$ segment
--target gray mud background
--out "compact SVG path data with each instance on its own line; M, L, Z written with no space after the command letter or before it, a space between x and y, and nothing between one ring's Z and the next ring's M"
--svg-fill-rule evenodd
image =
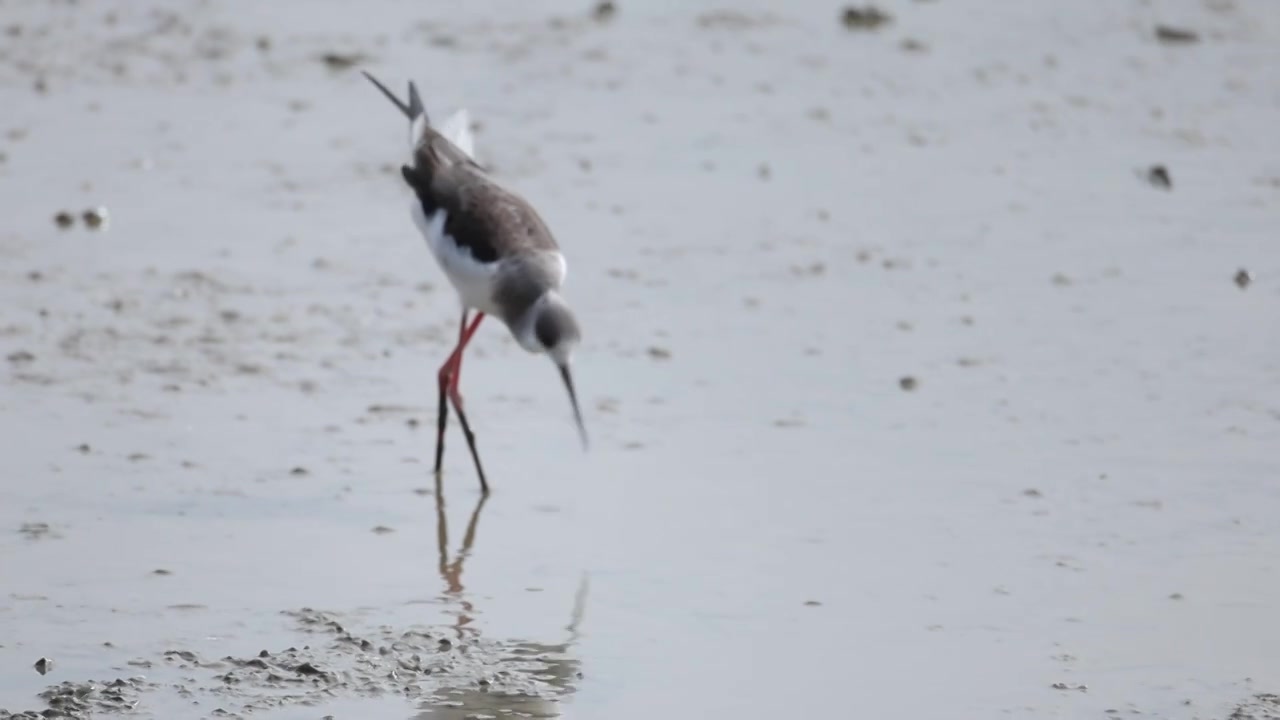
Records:
M56 716L335 718L485 717L676 718L1280 717L1280 478L1280 11L1266 0L884 2L877 13L818 2L473 3L280 3L0 0L0 709ZM456 330L456 302L411 224L396 167L404 155L404 122L357 74L364 67L398 88L416 78L438 118L466 105L476 122L480 158L539 206L569 255L568 293L588 333L576 366L594 446L582 454L554 370L487 325L472 346L462 384L496 493L482 505L459 432L452 430L442 486L430 474L436 371Z

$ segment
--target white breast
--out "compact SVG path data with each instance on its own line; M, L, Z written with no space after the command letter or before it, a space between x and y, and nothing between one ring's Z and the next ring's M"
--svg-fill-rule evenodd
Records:
M498 314L498 309L493 299L498 262L484 263L477 261L467 249L459 247L452 237L444 232L448 212L442 209L426 216L420 203L415 200L412 204L411 211L415 223L421 231L438 263L458 293L465 307L490 314Z

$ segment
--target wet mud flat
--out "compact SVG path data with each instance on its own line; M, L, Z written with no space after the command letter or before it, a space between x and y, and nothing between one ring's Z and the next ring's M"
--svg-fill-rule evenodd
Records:
M502 717L657 718L914 717L1276 719L1280 683L1277 483L1280 404L1275 328L1280 258L1275 252L1278 17L1265 2L878 2L870 4L499 2L435 11L419 3L272 4L0 1L0 209L0 601L0 714L48 717ZM579 360L594 449L579 455L557 379L498 332L481 329L463 382L496 491L479 533L477 504L459 556L447 558L440 488L432 518L430 476L436 369L456 336L457 304L405 213L403 126L357 71L428 88L434 113L466 105L478 122L480 158L544 210L572 261L568 287L588 332ZM567 601L580 574L594 578L590 629L562 639ZM454 432L445 472L450 491L474 499L474 471Z
M304 608L281 613L304 642L294 647L266 649L249 656L206 657L192 650L175 648L147 657L135 657L116 669L120 677L98 680L68 680L50 686L39 694L44 708L0 711L2 719L85 718L116 714L145 717L276 717L293 708L313 708L320 712L333 703L343 701L358 714L361 708L399 707L406 716L416 708L424 717L477 717L476 713L492 712L513 718L558 716L557 703L582 677L578 663L567 654L567 645L555 646L521 642L496 642L479 637L475 632L448 626L366 626L359 617Z

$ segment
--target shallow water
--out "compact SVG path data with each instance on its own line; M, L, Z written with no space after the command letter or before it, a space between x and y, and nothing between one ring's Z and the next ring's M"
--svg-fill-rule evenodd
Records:
M123 691L142 716L459 717L523 713L536 717L1083 717L1111 710L1170 718L1263 716L1280 680L1278 632L1280 351L1276 70L1280 25L1264 3L1085 3L892 3L893 22L875 31L848 31L828 5L643 3L601 23L577 3L498 3L444 18L415 3L272 5L93 3L6 2L1 64L0 347L7 375L0 389L0 709L35 710L49 685L144 677ZM465 103L477 120L480 157L540 207L570 258L568 293L588 333L575 368L594 444L582 454L554 368L522 352L497 325L484 327L469 352L462 386L495 492L483 506L461 435L452 427L441 493L431 473L435 370L456 330L456 303L412 227L395 169L405 148L402 121L352 68L331 69L322 54L350 53L394 87L417 78L438 117ZM57 228L53 215L103 205L107 229ZM1151 35L1160 21L1197 29L1201 42L1171 47ZM1153 188L1142 175L1151 164L1167 165L1173 188ZM266 649L271 669L242 666Z

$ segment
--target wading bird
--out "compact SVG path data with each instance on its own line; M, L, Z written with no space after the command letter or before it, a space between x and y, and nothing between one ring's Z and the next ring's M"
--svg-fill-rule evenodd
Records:
M403 178L416 195L410 212L436 260L459 295L463 307L458 343L438 371L439 393L435 473L441 472L448 407L452 403L474 461L483 493L488 494L488 485L458 389L463 352L486 315L493 315L505 323L519 345L529 352L547 354L555 363L568 393L579 433L585 448L587 437L570 372L570 356L581 337L580 326L559 291L566 275L566 262L551 232L530 204L519 195L499 185L473 158L473 140L465 111L460 111L437 129L431 125L415 84L409 83L407 104L366 71L364 75L409 119L412 165L401 166ZM477 314L468 322L471 310Z

